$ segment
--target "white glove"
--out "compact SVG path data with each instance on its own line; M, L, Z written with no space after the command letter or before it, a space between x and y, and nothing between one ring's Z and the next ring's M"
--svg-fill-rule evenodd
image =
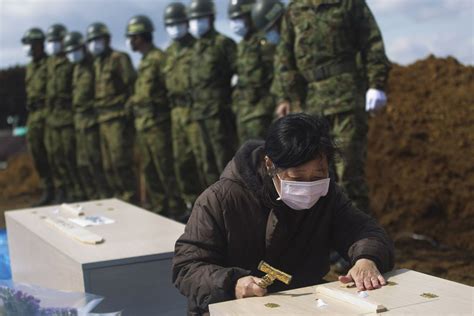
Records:
M371 111L376 110L385 106L387 102L387 98L385 93L381 90L371 88L367 91L366 96L366 111Z

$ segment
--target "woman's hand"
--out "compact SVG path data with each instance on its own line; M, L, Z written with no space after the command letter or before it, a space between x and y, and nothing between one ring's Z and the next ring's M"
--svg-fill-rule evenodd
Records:
M339 276L339 281L343 283L347 283L354 282L358 290L360 291L377 289L386 284L385 280L378 270L375 263L371 260L367 259L359 259L352 268L348 271L347 275L343 276Z
M238 280L235 287L235 297L238 299L247 297L260 296L264 296L267 292L267 290L262 288L257 284L261 282L261 279L256 277L250 276L246 276L239 279Z

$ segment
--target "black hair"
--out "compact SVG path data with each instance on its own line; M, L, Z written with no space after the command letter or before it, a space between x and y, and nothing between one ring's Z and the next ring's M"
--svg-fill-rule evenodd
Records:
M269 128L265 142L264 148L264 152L271 160L276 168L280 168L284 169L298 166L316 158L326 157L329 165L333 163L337 151L336 146L330 135L329 125L327 121L324 117L311 115L302 113L291 114L277 120Z

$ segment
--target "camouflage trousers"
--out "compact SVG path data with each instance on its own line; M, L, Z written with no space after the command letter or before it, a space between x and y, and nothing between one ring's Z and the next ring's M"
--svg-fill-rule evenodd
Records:
M43 190L52 192L54 189L53 177L51 168L48 159L49 155L47 151L46 142L45 144L47 134L46 130L47 126L44 118L35 118L39 113L30 112L29 114L27 123L28 131L26 135L27 145L33 160L35 168L39 176Z
M55 183L55 187L57 191L64 191L67 201L79 201L85 199L85 194L80 181L76 161L76 147L75 130L73 125L68 125L59 127L48 126L46 135L46 139L50 162Z
M89 200L101 199L110 197L110 192L106 178L103 170L101 153L99 149L100 147L100 138L98 125L96 125L86 129L76 130L76 139L77 165L81 182L86 195Z
M331 128L331 133L342 154L342 158L337 160L333 169L337 182L346 192L348 196L361 211L369 213L369 206L368 187L365 172L367 149L368 117L364 105L364 94L355 80L354 74L346 73L322 81L310 83L308 86L306 103L304 107L306 113L322 115L327 118Z
M204 168L204 162L200 160L196 159L203 148L200 147L201 143L198 138L200 134L198 124L190 120L191 109L187 107L178 107L173 108L171 112L172 126L172 140L174 163L178 186L186 203L192 205L198 196L207 186L206 176L203 172Z
M346 112L326 116L330 123L332 135L342 154L342 159L338 159L335 164L336 182L343 187L349 197L360 210L369 213L369 208L368 187L366 179L365 170L367 151L367 138L368 126L367 113L363 109Z
M186 207L177 184L176 177L174 170L173 153L171 134L171 120L160 122L158 125L137 133L141 153L142 163L142 168L145 178L145 182L150 204L151 202L153 212L176 219L186 212Z
M239 144L242 145L246 141L250 139L265 139L267 130L273 120L272 116L263 116L242 121L238 115L237 120L237 129L239 140Z
M214 116L202 120L198 120L199 132L200 151L196 158L203 164L203 172L206 176L207 187L218 180L220 175L228 163L232 158L235 152L236 146L235 123L231 121L230 114L224 111L222 111Z
M103 169L105 173L108 185L114 196L127 202L136 204L138 200L136 176L134 170L133 157L134 129L133 124L129 118L123 117L120 117L99 123L100 143Z

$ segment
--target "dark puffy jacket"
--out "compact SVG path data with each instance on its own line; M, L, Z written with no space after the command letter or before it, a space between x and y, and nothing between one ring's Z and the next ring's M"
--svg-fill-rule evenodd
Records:
M392 241L374 219L353 207L351 203L338 186L331 182L328 194L320 199L312 209L300 211L291 210L282 201L275 201L278 196L270 178L263 170L263 142L251 141L244 144L222 174L220 180L204 191L197 200L183 235L176 242L173 264L173 282L180 292L188 298L188 310L190 315L199 315L208 311L208 304L234 299L235 281L244 276L251 275L262 277L263 273L257 270L258 263L263 259L272 266L293 276L291 284L287 286L277 281L268 288L269 292L308 286L324 282L323 278L329 270L329 254L331 249L335 249L353 264L360 258L368 258L375 262L382 273L392 270L394 258Z

